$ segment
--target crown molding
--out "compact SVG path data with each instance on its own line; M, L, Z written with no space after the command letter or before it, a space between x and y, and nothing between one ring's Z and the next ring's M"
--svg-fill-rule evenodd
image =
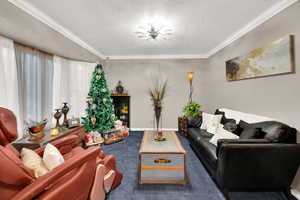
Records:
M256 18L247 24L242 28L233 34L207 53L208 58L215 54L219 51L221 50L232 43L248 33L271 18L290 6L298 1L299 0L285 0L276 4L261 14Z
M102 59L109 57L110 60L116 60L139 59L206 59L212 56L224 48L248 33L271 18L285 9L298 1L299 0L285 0L278 3L273 6L269 9L264 12L246 25L219 44L214 48L210 50L205 54L197 54L159 55L117 55L105 56L97 50L82 40L73 33L39 10L31 4L22 0L8 0L8 1L24 11L63 35L80 46L86 49L97 56Z
M64 27L58 23L53 19L35 7L31 4L25 1L21 0L7 0L14 5L27 13L40 21L54 30L58 32L75 43L84 48L95 55L102 59L105 58L104 55L94 48L82 40L77 36L69 30Z
M119 55L114 55L108 56L110 60L120 60L137 59L204 59L208 58L207 55L196 55L190 54L181 55L183 54L180 54L176 55L125 55L127 56Z

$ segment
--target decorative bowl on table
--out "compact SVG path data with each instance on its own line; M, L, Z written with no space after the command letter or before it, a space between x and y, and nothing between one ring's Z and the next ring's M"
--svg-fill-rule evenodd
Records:
M45 127L47 123L47 119L44 120L40 122L32 122L28 125L29 133L31 136L32 137L31 140L38 140L44 137L46 135L43 132L43 130Z
M154 138L155 141L159 142L166 141L166 138L164 136L160 136L156 135Z
M163 133L161 129L158 129L154 138L154 140L158 142L165 141L166 139L163 135Z

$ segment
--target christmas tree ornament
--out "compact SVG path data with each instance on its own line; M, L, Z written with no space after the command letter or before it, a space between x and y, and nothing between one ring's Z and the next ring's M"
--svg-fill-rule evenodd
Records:
M96 75L96 80L100 80L100 75Z
M103 99L104 104L107 100L106 98L103 98Z
M97 120L94 116L93 118L91 118L92 125L93 124L95 124Z
M89 104L92 104L93 102L93 98L88 98L87 100Z
M97 105L96 104L92 104L91 108L94 109L98 108L97 107Z
M106 89L104 88L100 90L103 92L106 92Z

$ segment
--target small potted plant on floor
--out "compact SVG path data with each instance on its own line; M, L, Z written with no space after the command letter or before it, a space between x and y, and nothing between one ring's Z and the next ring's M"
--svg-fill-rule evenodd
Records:
M183 118L186 118L188 126L190 125L194 127L198 127L199 125L200 123L200 126L202 121L201 117L202 113L200 109L202 107L199 104L193 101L189 101L184 107L183 112Z

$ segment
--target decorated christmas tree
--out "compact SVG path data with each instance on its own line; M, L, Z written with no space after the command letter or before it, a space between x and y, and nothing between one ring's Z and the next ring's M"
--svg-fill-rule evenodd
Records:
M102 66L103 65L97 64L94 71L92 75L91 86L88 94L87 101L87 109L86 107L87 116L83 118L83 124L86 132L90 133L91 132L96 132L100 133L111 129L114 125L115 120L114 109L110 95L109 89L108 89L105 77Z

